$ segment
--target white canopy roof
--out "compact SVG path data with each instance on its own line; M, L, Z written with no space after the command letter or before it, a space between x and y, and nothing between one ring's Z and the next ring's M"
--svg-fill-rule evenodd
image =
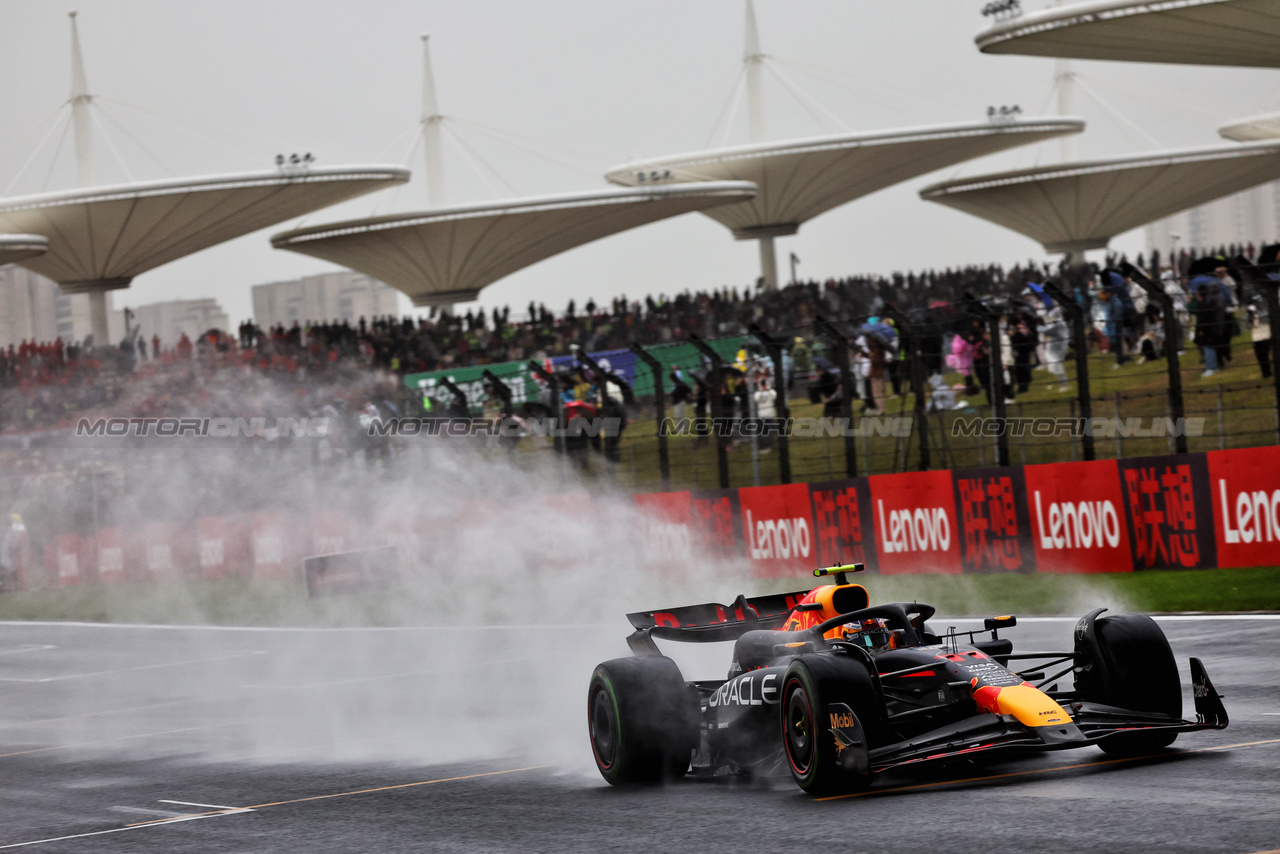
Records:
M1014 121L1006 123L982 122L846 134L732 147L634 162L611 169L605 177L613 183L629 186L712 180L748 180L761 188L752 203L714 208L704 213L730 228L738 239L792 234L809 219L848 202L900 182L973 158L1083 130L1084 122L1076 117Z
M1071 58L1253 67L1280 67L1280 5L1273 0L1093 0L1003 19L976 37L977 46L985 53L1018 54Z
M1224 138L1242 142L1280 138L1280 112L1249 117L1224 125L1218 129L1218 134Z
M1071 252L1105 247L1112 237L1165 216L1273 180L1280 178L1280 141L1187 149L1113 158L986 175L931 185L920 192L921 198L942 203L1002 225L1039 241L1049 252Z
M126 287L134 276L168 262L248 233L393 184L408 182L409 171L399 166L373 165L243 173L80 189L0 200L0 231L34 232L48 237L48 253L23 261L23 265L58 282L67 291Z
M635 227L688 212L751 200L757 189L748 182L710 182L623 190L613 189L510 200L341 222L284 232L273 237L271 245L328 260L365 273L406 293L418 307L474 300L482 288L532 264L581 245Z
M26 234L0 234L0 265L15 263L42 254L48 250L48 240L42 236Z

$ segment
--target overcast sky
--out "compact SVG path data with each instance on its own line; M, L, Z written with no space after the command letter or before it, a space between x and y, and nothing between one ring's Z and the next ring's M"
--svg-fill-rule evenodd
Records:
M101 106L94 144L98 183L272 168L276 153L313 152L320 164L403 163L414 169L413 182L215 247L142 275L114 297L117 306L216 296L235 323L251 314L250 287L337 268L319 260L269 248L269 235L288 227L427 207L421 148L408 160L422 105L422 33L428 33L441 112L452 118L444 152L448 203L601 188L605 169L630 160L747 141L745 104L727 121L742 63L745 0L367 0L363 3L278 0L85 0L76 4L89 87ZM988 105L1019 104L1025 116L1052 114L1053 59L983 55L972 39L986 25L980 0L756 0L762 47L781 76L765 75L769 139L983 119ZM918 189L934 180L1058 161L1061 146L1052 142L979 160L877 193L817 218L777 244L782 279L793 251L803 278L1044 258L1038 244L1012 232L917 197ZM1076 91L1074 111L1090 124L1076 144L1082 158L1221 142L1215 128L1231 119L1280 108L1280 74L1275 71L1076 61L1086 90ZM749 284L759 274L756 243L733 241L727 229L697 213L608 238L538 264L485 289L482 305L512 304L518 314L532 297L559 311L566 301ZM43 0L0 0L0 79L5 80L0 131L0 191L13 195L73 187L76 179L69 135L54 158L67 113L40 124L67 99L70 82L69 7ZM1113 240L1113 247L1136 253L1143 244L1140 230ZM1028 12L1048 4L1024 0Z

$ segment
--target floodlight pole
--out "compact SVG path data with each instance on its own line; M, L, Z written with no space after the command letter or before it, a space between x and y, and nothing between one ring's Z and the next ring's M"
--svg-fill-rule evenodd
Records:
M894 303L886 300L882 312L894 321L898 328L902 341L902 347L909 355L910 359L908 367L912 392L914 399L913 413L915 418L914 425L918 425L920 454L919 470L924 471L931 469L931 460L924 390L922 355L913 326Z
M559 380L554 374L546 370L535 361L531 360L527 363L535 375L547 383L550 392L552 405L557 431L554 436L553 447L558 453L565 453L567 449L563 437L560 433L565 425L563 415L563 405L561 399Z
M1167 294L1162 286L1152 281L1145 273L1130 262L1123 261L1117 266L1122 274L1135 282L1146 291L1151 299L1159 303L1162 311L1165 334L1165 349L1169 382L1169 395L1170 409L1175 425L1181 425L1175 438L1176 453L1183 454L1188 452L1185 424L1185 410L1178 351L1182 335L1176 316L1172 298Z
M639 344L632 342L630 349L651 371L654 381L655 418L657 429L658 454L661 480L664 487L670 487L670 466L667 436L664 428L665 416L665 395L662 370L662 365Z
M689 341L711 362L711 370L708 384L709 388L711 417L716 444L719 481L720 488L728 490L730 480L726 442L727 437L722 430L723 413L722 409L723 363L721 356L696 334L689 333Z
M850 354L848 340L834 325L819 316L814 321L816 334L826 333L832 342L841 376L841 417L844 423L844 442L846 462L846 473L849 478L857 478L856 445L853 426L852 405L854 387L852 374L849 363Z
M971 293L966 291L962 294L962 298L968 307L977 313L985 320L991 340L989 348L989 389L995 417L999 423L999 430L997 434L997 465L1004 467L1010 466L1007 413L1005 404L999 315L990 309Z
M792 482L792 475L789 454L789 439L788 432L790 417L787 396L787 380L783 366L783 350L780 342L764 332L757 324L753 323L749 326L749 332L762 343L769 354L774 367L775 385L775 403L776 417L782 421L778 436L778 444L780 475L781 483L788 484Z

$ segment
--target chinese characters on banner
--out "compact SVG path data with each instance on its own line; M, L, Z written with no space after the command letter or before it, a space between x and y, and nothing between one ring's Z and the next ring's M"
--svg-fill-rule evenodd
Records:
M1035 560L1025 502L1020 498L1027 493L1022 468L960 470L954 473L955 501L961 535L961 561L965 572L1035 571Z

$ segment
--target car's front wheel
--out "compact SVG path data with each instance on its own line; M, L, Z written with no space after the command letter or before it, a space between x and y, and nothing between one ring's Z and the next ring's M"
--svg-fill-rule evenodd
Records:
M648 784L685 775L699 738L700 709L696 693L685 683L675 662L665 657L614 659L599 665L592 674L588 695L588 727L595 762L602 776L612 785Z
M793 779L806 792L817 796L848 793L867 788L872 778L869 756L873 731L879 715L875 708L874 688L864 666L859 662L828 656L805 656L792 663L784 676L780 705L783 748Z

